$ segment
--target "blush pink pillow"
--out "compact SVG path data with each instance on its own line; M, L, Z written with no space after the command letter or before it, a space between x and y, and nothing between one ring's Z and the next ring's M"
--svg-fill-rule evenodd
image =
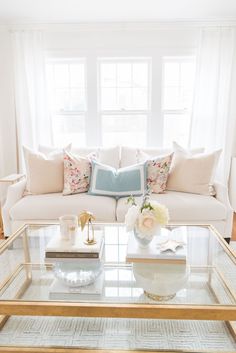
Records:
M64 153L64 184L63 195L67 195L86 192L88 191L90 179L91 169L91 163L89 157L85 157L75 156L66 151Z
M154 158L149 156L145 153L144 152L140 152L140 158L143 160L147 160L147 186L150 187L151 191L154 193L161 193L165 191L167 183L170 167L173 155L173 153L163 156L159 156Z

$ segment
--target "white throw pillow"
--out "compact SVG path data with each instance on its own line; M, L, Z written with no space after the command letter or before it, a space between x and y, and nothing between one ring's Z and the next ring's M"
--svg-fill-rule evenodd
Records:
M49 146L43 145L39 145L38 147L38 151L42 153L48 157L51 157L54 153L59 154L57 153L62 153L63 150L70 151L72 146L71 142L70 144L66 145L66 146L61 148Z
M27 179L26 189L26 193L35 194L41 194L58 192L62 192L63 188L63 151L53 152L47 157L42 153L34 151L24 146L23 145L23 149L25 160Z
M167 190L177 191L200 194L205 195L214 195L213 180L215 171L221 151L222 150L218 150L210 153L192 154L191 152L184 149L176 143L174 145L174 154L167 183Z

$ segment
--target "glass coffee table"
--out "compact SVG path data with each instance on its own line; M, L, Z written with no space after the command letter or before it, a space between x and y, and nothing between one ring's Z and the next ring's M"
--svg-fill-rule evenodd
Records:
M45 248L50 239L60 233L59 225L55 224L34 225L29 224L24 226L0 245L0 352L15 352L18 345L23 351L31 347L31 352L45 352L63 352L68 348L77 352L84 349L128 349L140 351L170 351L175 350L187 352L215 350L222 352L236 351L235 337L236 327L236 254L213 227L205 225L199 226L174 225L167 227L170 231L176 229L187 238L187 278L184 270L185 280L181 282L181 277L173 296L150 296L138 278L132 263L126 263L127 240L129 236L123 224L95 224L95 230L104 234L105 241L102 273L102 284L99 292L87 292L74 287L64 295L54 296L52 290L55 280L55 264L45 260ZM165 286L174 286L171 268L169 268L167 274L169 281L165 279ZM158 281L158 267L157 262L152 269L157 273L152 279ZM186 344L188 340L203 340L198 344ZM87 326L86 334L82 332L79 340L77 335ZM33 321L35 326L32 331L28 328ZM55 327L60 338L55 339ZM105 323L110 327L103 331ZM173 272L176 268L176 264L172 263ZM49 332L53 325L54 334ZM102 335L98 341L98 332ZM64 320L59 330L58 325ZM168 336L164 341L165 331ZM41 335L48 335L44 340ZM180 343L181 331L183 335ZM120 338L117 342L117 334ZM148 263L143 266L149 267Z

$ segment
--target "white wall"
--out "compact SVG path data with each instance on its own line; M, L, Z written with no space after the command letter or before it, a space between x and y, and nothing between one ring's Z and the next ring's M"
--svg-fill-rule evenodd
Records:
M0 177L17 171L16 137L14 106L13 81L13 66L11 46L10 35L9 31L3 28L0 28Z
M198 32L196 27L184 28L180 26L167 28L165 27L161 28L145 29L145 25L143 25L143 31L141 25L137 28L130 26L129 30L121 27L123 26L118 27L97 25L98 26L89 26L84 29L79 29L71 31L61 28L54 31L52 29L44 31L45 44L47 49L57 52L68 50L78 53L78 49L82 54L84 49L85 52L97 52L100 56L100 53L109 53L112 51L115 53L139 53L147 55L151 52L158 48L169 48L170 53L177 48L191 49L196 48L198 36Z

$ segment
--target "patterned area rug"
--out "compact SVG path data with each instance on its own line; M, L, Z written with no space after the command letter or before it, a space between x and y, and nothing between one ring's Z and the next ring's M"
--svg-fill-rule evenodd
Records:
M193 321L147 320L128 319L74 318L61 318L51 317L47 318L37 317L20 317L14 316L9 319L0 333L0 345L7 346L15 345L20 346L53 346L94 348L115 349L149 349L154 350L163 349L174 350L172 349L200 351L198 350L217 352L236 352L236 345L228 330L226 324L220 322L206 321Z

